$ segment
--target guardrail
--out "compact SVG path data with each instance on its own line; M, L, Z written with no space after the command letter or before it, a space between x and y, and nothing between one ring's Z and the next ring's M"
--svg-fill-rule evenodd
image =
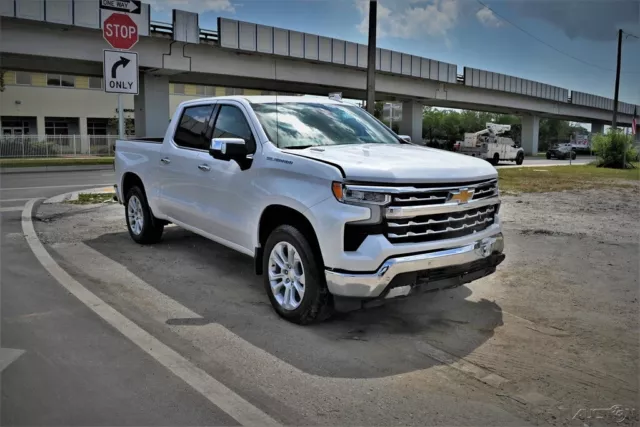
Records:
M95 156L113 156L114 152L115 142L118 137L114 135L22 135L15 136L8 135L0 136L0 158L76 157Z

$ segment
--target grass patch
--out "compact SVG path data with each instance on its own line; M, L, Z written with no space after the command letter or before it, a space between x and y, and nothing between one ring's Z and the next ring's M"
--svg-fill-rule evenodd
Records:
M0 167L4 168L23 167L62 166L81 165L109 165L114 163L114 157L89 157L87 158L29 158L7 159L0 159Z
M113 202L113 198L115 195L115 193L82 193L78 195L78 200L69 201L68 203L73 204L98 204L102 203Z
M640 181L640 170L635 162L636 169L619 169L599 168L594 165L586 165L541 167L504 168L498 170L499 180L499 187L502 193L513 194L527 192L548 192L568 190L579 190L597 188L616 187L623 188L638 187L633 181Z

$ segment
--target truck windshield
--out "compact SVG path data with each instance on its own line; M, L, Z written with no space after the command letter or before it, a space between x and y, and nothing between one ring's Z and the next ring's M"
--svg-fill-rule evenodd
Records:
M396 144L400 143L397 137L381 123L359 107L351 105L297 102L287 102L285 103L270 103L252 104L253 108L270 141L280 148L305 148L311 146L376 143L391 144Z

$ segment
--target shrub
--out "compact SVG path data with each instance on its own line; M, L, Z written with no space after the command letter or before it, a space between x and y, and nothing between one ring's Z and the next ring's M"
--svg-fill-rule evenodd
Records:
M592 142L593 150L597 156L597 165L602 167L615 168L621 168L634 167L629 163L637 157L637 152L633 144L633 136L629 135L625 135L619 131L610 129L607 134L599 134L595 135ZM626 159L626 164L623 165L624 159Z

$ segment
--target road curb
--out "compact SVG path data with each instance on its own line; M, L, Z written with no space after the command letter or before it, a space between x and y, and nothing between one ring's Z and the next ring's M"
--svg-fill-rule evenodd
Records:
M115 193L114 187L100 187L83 190L74 191L66 193L61 194L47 199L42 202L44 204L51 204L62 203L77 200L80 194L96 194Z
M80 165L58 166L45 166L23 167L0 167L0 174L32 173L47 172L59 172L82 171L109 170L113 170L113 164L98 164L96 165Z

